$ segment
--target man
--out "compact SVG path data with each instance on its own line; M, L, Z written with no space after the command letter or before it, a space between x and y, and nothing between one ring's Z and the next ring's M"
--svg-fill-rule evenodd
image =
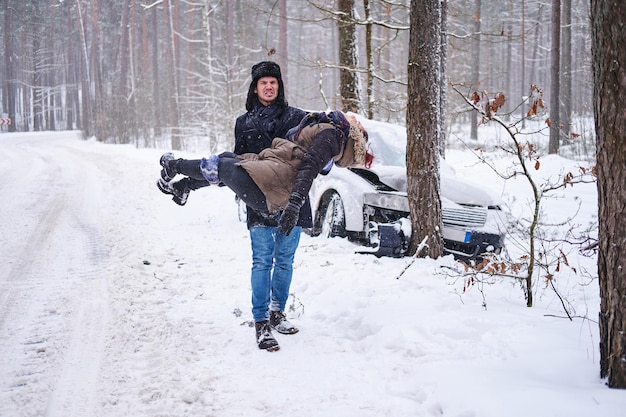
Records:
M258 347L268 351L277 351L280 347L272 333L272 329L283 334L293 334L298 332L297 328L286 319L284 311L288 298L292 277L294 256L299 242L302 227L312 227L312 214L309 200L307 195L305 201L299 212L296 227L287 235L277 229L280 215L269 216L247 207L247 225L250 234L252 253L251 285L252 289L252 310ZM289 129L297 126L307 113L300 109L289 106L285 98L283 82L279 65L270 61L263 61L254 65L251 72L252 78L247 97L246 106L247 112L237 118L235 126L235 154L258 153L270 147L274 138L285 138ZM157 186L162 192L173 196L173 201L180 205L185 205L190 191L208 186L209 182L204 179L186 177L179 181L173 182L173 178L176 174L171 167L176 165L177 161L172 153L166 153L161 158L160 163L163 168ZM226 156L231 153L221 154Z
M280 348L271 331L273 329L282 334L293 334L298 332L297 328L286 319L284 311L288 299L293 270L295 252L298 246L302 227L312 227L312 217L309 197L301 208L297 225L288 236L277 230L279 216L266 216L247 207L247 226L249 230L252 252L251 284L252 288L252 311L258 348L274 352ZM253 66L251 72L252 80L249 87L246 104L246 112L237 118L235 126L235 146L234 150L235 154L257 153L271 146L273 139L277 137L284 138L290 128L297 126L306 113L305 111L289 106L284 94L284 87L279 65L270 61L264 61Z

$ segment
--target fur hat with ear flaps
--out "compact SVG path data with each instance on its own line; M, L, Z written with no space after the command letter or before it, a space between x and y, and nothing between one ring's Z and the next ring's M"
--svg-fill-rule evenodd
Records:
M256 89L258 80L264 77L273 77L277 79L279 88L278 95L276 101L280 106L287 107L288 105L284 95L284 88L280 66L276 63L272 61L263 61L253 65L251 72L252 81L249 87L246 104L246 110L251 112L254 108L256 98L257 100L257 94L253 91Z

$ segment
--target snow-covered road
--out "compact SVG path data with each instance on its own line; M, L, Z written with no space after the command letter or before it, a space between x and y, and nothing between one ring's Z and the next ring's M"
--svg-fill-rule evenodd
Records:
M97 202L102 200L100 182L94 179L109 177L106 165L112 165L111 158L100 158L101 166L93 166L91 157L71 144L79 141L60 141L49 134L31 134L3 144L0 174L2 183L1 230L3 251L6 255L4 262L0 263L0 275L3 279L0 300L0 337L2 349L0 360L4 377L12 376L13 380L6 381L13 401L1 401L0 415L10 415L9 410L16 405L23 410L31 410L23 415L84 416L92 408L103 351L108 312L107 287L108 277L102 273L103 267L110 264L104 241L105 233L95 217Z
M0 134L0 340L0 417L234 416L367 417L451 416L456 417L588 416L621 417L626 406L626 394L606 388L598 377L597 326L588 320L571 321L555 318L563 313L553 294L538 287L537 307L526 309L521 289L506 280L463 291L464 280L440 274L442 265L452 265L452 259L417 260L398 281L396 277L410 261L354 254L358 248L343 239L324 240L303 235L297 255L288 315L302 330L296 336L278 336L282 349L274 354L257 350L250 326L249 244L246 226L239 222L232 192L218 186L193 193L185 207L177 206L155 188L160 151L86 141L76 132ZM555 280L578 314L597 318L597 284L569 274ZM580 270L594 268L589 259L571 257Z

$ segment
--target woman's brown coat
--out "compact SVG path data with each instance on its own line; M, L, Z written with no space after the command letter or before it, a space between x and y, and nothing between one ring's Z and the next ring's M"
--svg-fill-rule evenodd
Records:
M244 168L266 197L269 211L274 212L283 209L287 204L293 188L301 161L315 139L330 135L337 135L334 125L327 123L319 123L302 129L296 143L280 138L275 138L270 148L265 149L258 154L241 154L242 161L237 164ZM349 138L346 146L339 146L339 152L332 155L332 160L340 167L350 166L353 162L353 141Z

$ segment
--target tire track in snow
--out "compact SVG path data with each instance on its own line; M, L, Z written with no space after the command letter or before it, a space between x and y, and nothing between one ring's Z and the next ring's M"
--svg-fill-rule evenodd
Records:
M20 416L25 415L74 417L92 415L96 385L102 355L107 313L107 281L102 269L107 257L100 234L93 220L93 205L97 197L89 187L93 178L93 168L76 155L81 142L73 143L52 133L50 138L19 141L11 152L21 156L12 160L20 161L20 166L31 166L29 170L8 169L10 174L2 188L7 201L25 201L21 194L35 197L23 212L25 219L2 219L14 223L6 226L10 234L20 233L28 235L15 240L27 243L22 247L13 246L17 252L5 276L0 278L0 350L7 353L6 358L24 358L11 364L0 360L3 371L0 377L0 415Z
M106 256L99 245L98 231L89 225L81 224L79 228L87 238L85 243L89 264L78 274L83 287L77 295L78 305L72 322L69 343L61 369L61 373L56 383L56 387L50 397L45 416L50 417L76 417L94 415L95 396L97 389L97 381L102 360L106 330L108 302L108 287L106 279L100 277Z

